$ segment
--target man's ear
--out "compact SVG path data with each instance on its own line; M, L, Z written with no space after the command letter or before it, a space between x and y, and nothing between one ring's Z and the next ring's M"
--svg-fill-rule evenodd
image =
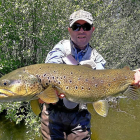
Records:
M68 32L71 33L72 30L69 26L68 28Z
M71 29L69 26L68 29L69 33Z

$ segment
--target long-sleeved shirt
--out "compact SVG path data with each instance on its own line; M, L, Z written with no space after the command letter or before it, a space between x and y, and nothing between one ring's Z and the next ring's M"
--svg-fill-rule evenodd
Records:
M89 60L91 56L91 52L92 53L95 53L93 54L95 58L94 61L96 64L96 69L104 69L105 64L106 62L102 56L94 49L94 52L91 50L93 50L90 46L89 43L84 50L81 50L77 49L72 41L70 41L71 45L71 55L79 62L86 60ZM66 56L65 47L68 47L64 45L66 44L62 42L66 40L63 40L61 41L57 44L55 46L48 54L46 58L45 63L64 63L63 58L64 57Z
M80 62L86 60L90 60L92 55L92 61L94 61L93 63L97 64L95 65L95 69L104 69L104 66L106 62L102 56L94 49L94 50L91 48L89 44L88 43L84 50L77 49L77 48L74 43L70 40L71 41L67 40L63 40L61 41L57 44L55 46L48 54L46 58L45 63L64 63L63 58L66 57L67 53L66 51L69 51L70 48L70 52L73 57L74 57L77 62ZM62 100L58 100L60 101L56 104L60 104L58 105L63 106L63 102L65 106L70 109L74 108L79 104L66 100L68 99L64 98L62 103ZM67 41L68 42L70 46L66 45L65 41ZM67 49L65 47L71 47Z

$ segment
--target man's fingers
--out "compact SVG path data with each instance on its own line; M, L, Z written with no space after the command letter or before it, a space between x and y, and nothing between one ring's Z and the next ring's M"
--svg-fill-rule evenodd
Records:
M135 83L136 84L139 86L140 86L140 69L137 69L135 75L134 73Z

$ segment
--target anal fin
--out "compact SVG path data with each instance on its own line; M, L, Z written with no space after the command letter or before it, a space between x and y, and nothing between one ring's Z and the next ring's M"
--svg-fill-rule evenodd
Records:
M104 117L106 117L108 113L108 110L109 106L107 101L105 100L100 100L98 101L93 103L93 106L96 112L100 115Z

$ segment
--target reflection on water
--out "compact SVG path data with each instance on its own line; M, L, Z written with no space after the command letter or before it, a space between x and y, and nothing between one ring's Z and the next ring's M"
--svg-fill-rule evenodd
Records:
M140 99L136 100L134 100L120 99L119 108L115 109L116 108L110 108L109 111L108 116L104 118L104 117L99 116L93 109L93 108L90 103L89 108L89 109L92 115L91 125L92 125L91 129L92 133L92 140L139 140L140 138ZM0 117L0 140L41 140L41 138L36 138L35 139L34 134L28 134L28 130L24 124L24 122L21 123L17 125L15 124L16 123L6 119L5 117L6 116L1 114Z
M1 112L0 117L0 140L43 140L40 138L38 138L33 135L35 134L28 134L29 128L28 130L24 124L24 122L22 122L19 124L17 124L9 119L6 119L5 116L4 112L3 114L2 114Z
M136 100L120 99L119 108L115 109L116 108L110 108L109 111L108 116L104 118L104 117L99 116L94 110L93 112L93 108L90 104L89 106L91 106L89 108L92 115L91 125L92 125L91 129L92 133L92 140L140 140L140 99Z

